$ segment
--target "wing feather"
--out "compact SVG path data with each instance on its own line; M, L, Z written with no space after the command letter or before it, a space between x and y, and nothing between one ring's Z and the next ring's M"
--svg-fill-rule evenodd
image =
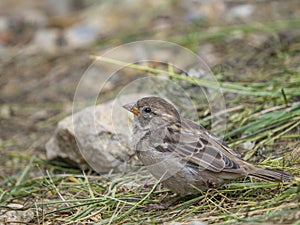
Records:
M165 129L165 137L163 138L163 142L155 146L158 151L168 151L176 154L192 167L200 169L205 169L209 170L213 172L224 172L241 173L244 169L240 167L239 162L239 156L219 139L215 136L211 134L202 127L191 121L180 124L173 124ZM196 132L190 132L192 131L198 131Z

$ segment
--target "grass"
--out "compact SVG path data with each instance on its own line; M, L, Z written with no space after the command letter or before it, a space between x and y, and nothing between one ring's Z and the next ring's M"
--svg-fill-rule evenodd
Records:
M205 193L188 200L178 202L163 210L158 205L166 199L172 198L173 194L160 187L157 181L150 186L138 186L131 188L125 188L123 184L130 181L139 184L143 180L152 180L150 175L137 171L131 171L122 178L118 173L109 177L101 176L88 176L84 174L73 174L58 175L47 173L43 176L31 178L18 184L18 191L15 189L1 199L2 205L11 197L16 202L22 202L25 208L33 208L37 211L36 221L50 221L58 223L69 224L76 222L97 222L97 224L113 224L120 223L124 224L143 223L159 223L170 220L177 221L201 219L210 223L225 224L252 221L277 221L279 216L283 222L293 221L299 209L299 184L292 182L282 184L252 181L247 179L240 183L231 183L219 189L211 189ZM39 197L32 203L30 199L35 197ZM22 175L26 175L31 170L26 170ZM38 160L33 160L33 163L42 163ZM27 167L33 169L32 164Z
M17 203L23 205L22 211L33 210L35 216L30 224L95 224L159 224L172 221L187 223L191 221L200 220L212 224L257 224L261 223L280 224L299 224L300 198L300 185L299 180L283 183L271 183L247 178L235 181L215 189L210 189L187 199L180 199L172 203L167 208L163 207L177 196L166 189L157 181L142 167L129 167L125 173L118 173L99 175L91 171L80 171L62 162L50 161L39 155L31 156L30 151L21 151L16 148L13 139L1 143L0 150L4 164L0 167L4 172L0 172L0 210L11 210L8 203ZM137 64L130 64L103 57L94 57L95 59L128 67L135 71L152 76L163 74L177 81L190 83L212 88L221 88L226 98L227 114L227 127L228 131L224 137L228 144L235 149L246 159L254 163L277 169L283 169L299 178L300 171L300 137L299 133L300 121L300 88L299 63L295 64L293 59L299 54L299 48L284 50L277 43L272 47L281 54L270 55L262 60L270 60L272 64L262 70L253 66L250 73L236 81L229 81L222 72L216 73L219 83L183 76L175 72L168 67L164 70ZM212 38L214 43L221 41L221 37L230 33L241 30L245 33L257 32L259 27L245 25L240 27L233 27L213 33L207 33L205 37L199 36L197 32L175 37L178 42L194 46L200 41L207 41ZM288 23L266 24L272 32L278 31L298 25L298 20ZM56 122L63 114L59 114L37 124L38 129L45 129ZM199 106L199 116L202 123L209 127L212 115L203 113L205 110ZM270 70L278 74L270 76ZM278 63L278 68L273 66L274 62ZM265 26L258 31L264 31ZM265 80L260 79L267 76Z

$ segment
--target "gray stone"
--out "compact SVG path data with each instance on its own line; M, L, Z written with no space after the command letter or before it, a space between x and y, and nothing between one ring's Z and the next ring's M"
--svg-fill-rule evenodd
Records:
M124 170L128 159L135 153L129 148L130 128L130 124L128 113L122 106L127 103L139 99L142 95L132 95L126 95L114 100L98 105L86 108L70 116L67 117L59 122L54 135L48 142L46 146L47 159L61 158L83 169L91 168L100 173L106 173L111 171L115 172Z
M89 21L85 21L80 23L79 23L69 28L64 31L64 37L68 47L73 48L82 48L88 46L93 43L99 38L101 29L101 25L95 24Z
M238 5L233 7L229 10L227 16L228 14L228 19L231 20L238 18L242 19L246 19L252 16L255 11L255 7L253 5L249 4L241 4L243 5Z
M187 224L188 225L207 225L207 224L201 221L192 221Z
M24 206L23 205L11 203L12 204L8 204L7 207L10 210L6 210L0 211L1 216L0 217L0 224L20 225L29 223L34 217L34 209L31 209L23 210Z
M42 50L54 53L58 50L58 46L57 43L60 36L60 32L59 29L55 28L51 28L53 29L41 29L37 30L33 39L32 46L30 47L35 48L38 50Z
M12 114L12 110L10 106L5 104L4 105L0 107L0 118L3 119L7 119L11 118Z

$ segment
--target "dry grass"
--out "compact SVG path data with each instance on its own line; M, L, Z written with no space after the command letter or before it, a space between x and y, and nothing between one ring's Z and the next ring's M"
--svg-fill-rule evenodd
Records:
M13 149L13 139L1 143L0 150L5 166L1 167L0 195L1 209L7 209L7 204L12 202L24 205L24 209L33 209L35 214L32 224L86 224L90 223L105 224L158 224L166 222L175 221L186 223L190 221L199 220L212 224L299 224L300 216L300 184L298 180L281 184L264 182L248 178L231 183L216 189L210 189L206 192L187 199L181 199L171 203L169 207L163 209L163 204L173 199L175 195L164 188L148 174L143 167L130 168L123 174L97 175L90 171L83 172L69 167L69 165L59 162L45 160L43 156L31 156L29 152L18 149ZM299 129L300 125L300 86L299 63L299 44L292 43L288 48L282 48L281 44L275 41L272 47L274 51L266 58L260 58L268 62L272 62L269 67L260 68L255 65L250 66L252 70L239 80L231 81L225 76L231 72L215 71L220 80L220 85L227 97L228 121L228 131L225 138L231 147L238 148L243 157L252 162L277 169L282 169L296 176L300 175L300 159L299 155L300 141ZM178 42L193 46L200 41L208 41L212 38L214 43L228 33L221 30L207 37L199 37L195 34L188 34L179 38ZM168 71L163 71L166 75L179 80L184 80L192 83L196 80ZM152 68L136 65L132 68L150 74L162 74L162 71L156 71ZM293 27L297 21L292 21L291 24L281 23L279 27L269 26L269 30L275 31ZM39 124L40 128L53 125L59 116L56 115L45 122ZM228 31L257 32L253 27L242 26ZM211 88L214 84L201 80L196 82ZM208 124L209 115L201 115L202 122ZM227 61L234 68L234 55ZM250 152L245 144L254 146ZM123 63L101 58L112 63ZM274 68L274 63L279 66ZM265 76L265 80L260 79Z

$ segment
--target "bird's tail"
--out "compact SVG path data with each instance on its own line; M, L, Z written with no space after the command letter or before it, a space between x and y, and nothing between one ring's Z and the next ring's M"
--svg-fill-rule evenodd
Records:
M274 182L281 182L290 181L295 178L294 177L294 176L280 170L275 170L267 168L256 166L250 171L249 170L249 175L254 177L269 181Z

